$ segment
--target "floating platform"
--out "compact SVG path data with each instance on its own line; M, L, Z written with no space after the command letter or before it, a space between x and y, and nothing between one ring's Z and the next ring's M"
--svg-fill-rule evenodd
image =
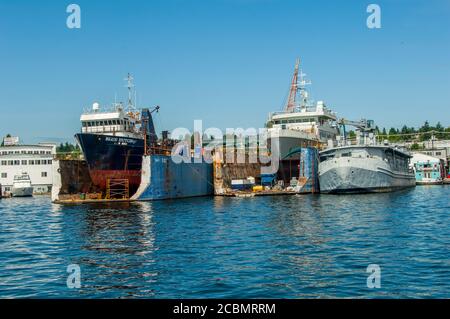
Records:
M53 160L53 174L52 201L56 203L69 204L92 203L112 203L172 199L213 195L214 191L213 184L213 171L212 164L204 163L175 163L169 155L149 155L142 158L141 182L135 194L129 194L129 185L127 179L109 180L105 190L95 186L90 176L86 161L76 160Z
M315 193L319 193L318 168L318 148L308 147L293 149L285 158L280 160L278 164L277 171L273 174L265 172L264 167L270 164L262 164L259 160L255 163L250 160L257 158L255 153L251 154L247 153L242 158L242 163L236 163L235 159L237 154L229 161L224 154L216 153L214 157L214 193L216 196L239 197L268 196L300 194ZM245 182L249 180L254 181L251 183ZM267 158L263 162L268 163ZM255 190L256 186L261 189Z
M175 163L170 156L162 155L143 156L141 183L138 189L131 199L143 201L195 197L213 195L214 191L213 178L213 168L212 164L204 163Z
M249 192L239 191L228 191L228 192L217 195L215 196L230 197L241 197L246 198L250 197L263 196L278 196L291 195L295 195L299 194L299 193L295 191L279 190L281 191L273 190L268 190L266 191Z

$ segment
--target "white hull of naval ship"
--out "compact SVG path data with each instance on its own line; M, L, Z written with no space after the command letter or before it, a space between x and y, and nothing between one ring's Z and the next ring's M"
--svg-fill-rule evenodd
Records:
M284 159L286 155L295 149L302 147L317 147L319 143L313 134L308 133L300 131L281 129L269 129L268 133L269 138L277 140L279 144L279 150L280 158Z
M415 186L415 176L409 169L408 165L410 156L402 151L386 146L345 146L326 150L321 152L321 161L319 165L319 180L321 193L359 193L382 192L388 192Z

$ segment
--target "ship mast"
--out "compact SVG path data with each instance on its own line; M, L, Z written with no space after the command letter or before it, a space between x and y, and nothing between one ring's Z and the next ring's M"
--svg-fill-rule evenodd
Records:
M293 76L292 79L289 95L287 104L286 108L286 112L293 112L295 108L296 97L298 88L298 72L299 68L300 60L297 58Z
M294 112L297 107L296 103L297 97L298 92L300 92L300 96L301 98L299 106L301 110L306 110L308 103L308 93L306 89L306 86L311 84L311 82L305 79L306 75L300 68L300 60L297 58L293 76L287 104L285 111L288 112ZM300 75L300 80L299 78Z
M134 87L133 80L134 78L130 75L132 74L128 73L127 78L123 79L128 82L126 86L128 90L128 98L127 111L130 112L134 111L135 108L133 104L132 97L132 90Z

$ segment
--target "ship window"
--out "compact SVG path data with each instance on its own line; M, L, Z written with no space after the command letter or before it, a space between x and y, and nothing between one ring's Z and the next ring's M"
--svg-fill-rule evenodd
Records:
M348 153L343 153L342 152L341 157L351 157L352 155L352 153L350 152L346 152Z

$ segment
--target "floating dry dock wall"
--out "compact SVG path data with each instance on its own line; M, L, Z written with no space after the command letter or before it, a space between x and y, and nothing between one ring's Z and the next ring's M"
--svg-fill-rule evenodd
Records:
M194 163L192 158L190 163L175 163L170 156L162 155L152 155L150 156L144 156L142 167L141 183L136 193L132 196L131 200L143 200L141 201L151 200L170 199L213 195L213 179L212 181L213 171L212 164L204 163Z
M80 160L54 160L52 164L53 176L52 197L52 201L79 200L81 195L85 198L92 199L97 199L102 197L102 191L93 185L88 170L86 161Z
M261 195L276 195L306 193L319 193L318 172L318 148L310 147L294 149L288 156L289 160L279 160L278 170L274 175L274 183L268 186L264 183L264 179L262 174L262 168L270 164L263 164L259 161L256 163L251 163L250 157L255 158L247 153L241 159L245 158L245 163L236 163L237 153L230 161L222 154L216 153L214 157L214 185L215 195L226 196L241 196L246 197L250 195L260 196ZM254 180L254 186L244 190L233 187L233 181L248 180Z
M115 202L120 201L143 201L180 198L213 195L213 171L212 164L202 163L175 163L169 155L150 155L143 157L141 175L141 183L135 194L130 194L127 180L108 180L106 189L100 189L93 185L86 162L82 161L70 161L54 160L53 165L53 176L52 201L59 203Z

